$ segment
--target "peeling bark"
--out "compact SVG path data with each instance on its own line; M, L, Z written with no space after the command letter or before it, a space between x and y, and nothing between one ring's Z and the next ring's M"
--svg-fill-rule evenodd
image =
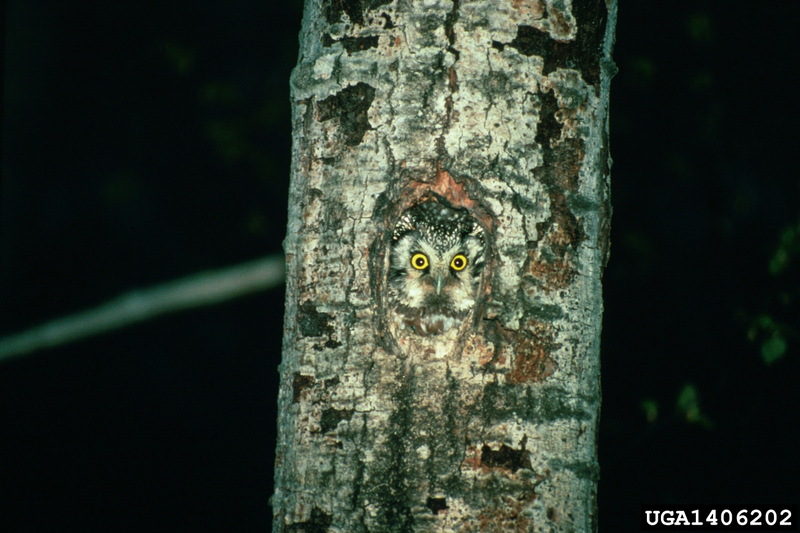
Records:
M616 4L614 0L424 0L307 0L299 62L293 74L294 138L288 233L285 245L288 265L275 495L275 532L451 532L596 531L596 447L599 408L599 340L602 308L600 280L608 251L609 204L608 97ZM430 198L467 211L483 231L489 256L469 318L445 334L424 336L395 329L386 294L391 234L403 211Z

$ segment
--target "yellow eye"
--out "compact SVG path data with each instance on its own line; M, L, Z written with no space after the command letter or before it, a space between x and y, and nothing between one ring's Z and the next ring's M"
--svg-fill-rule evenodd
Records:
M467 266L468 262L466 257L462 254L456 254L451 261L450 266L453 270L457 271L461 271Z
M419 253L415 253L411 258L411 264L415 269L419 270L423 270L429 267L429 263L428 259L425 254Z

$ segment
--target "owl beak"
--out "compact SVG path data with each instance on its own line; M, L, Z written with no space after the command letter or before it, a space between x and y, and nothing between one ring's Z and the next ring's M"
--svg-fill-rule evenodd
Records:
M435 281L434 283L437 296L441 294L441 291L444 286L445 282L445 278L446 279L444 275L438 275L435 277Z

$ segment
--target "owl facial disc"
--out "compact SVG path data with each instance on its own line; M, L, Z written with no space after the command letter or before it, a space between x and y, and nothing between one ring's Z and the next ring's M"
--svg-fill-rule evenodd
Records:
M395 327L421 335L436 335L447 332L463 323L474 306L484 265L485 246L482 228L466 209L454 208L440 201L430 200L411 207L403 213L393 230L388 285L388 301Z

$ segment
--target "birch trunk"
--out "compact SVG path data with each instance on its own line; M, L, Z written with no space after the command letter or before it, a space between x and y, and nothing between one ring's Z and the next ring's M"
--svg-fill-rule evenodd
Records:
M286 254L288 267L285 332L279 401L279 430L274 505L274 532L458 532L596 531L596 441L600 402L599 347L602 308L601 275L608 251L609 215L608 100L616 0L306 0L299 61L292 78L294 148ZM433 195L470 212L486 232L489 257L472 317L453 336L397 337L389 326L385 291L392 231L402 211Z

